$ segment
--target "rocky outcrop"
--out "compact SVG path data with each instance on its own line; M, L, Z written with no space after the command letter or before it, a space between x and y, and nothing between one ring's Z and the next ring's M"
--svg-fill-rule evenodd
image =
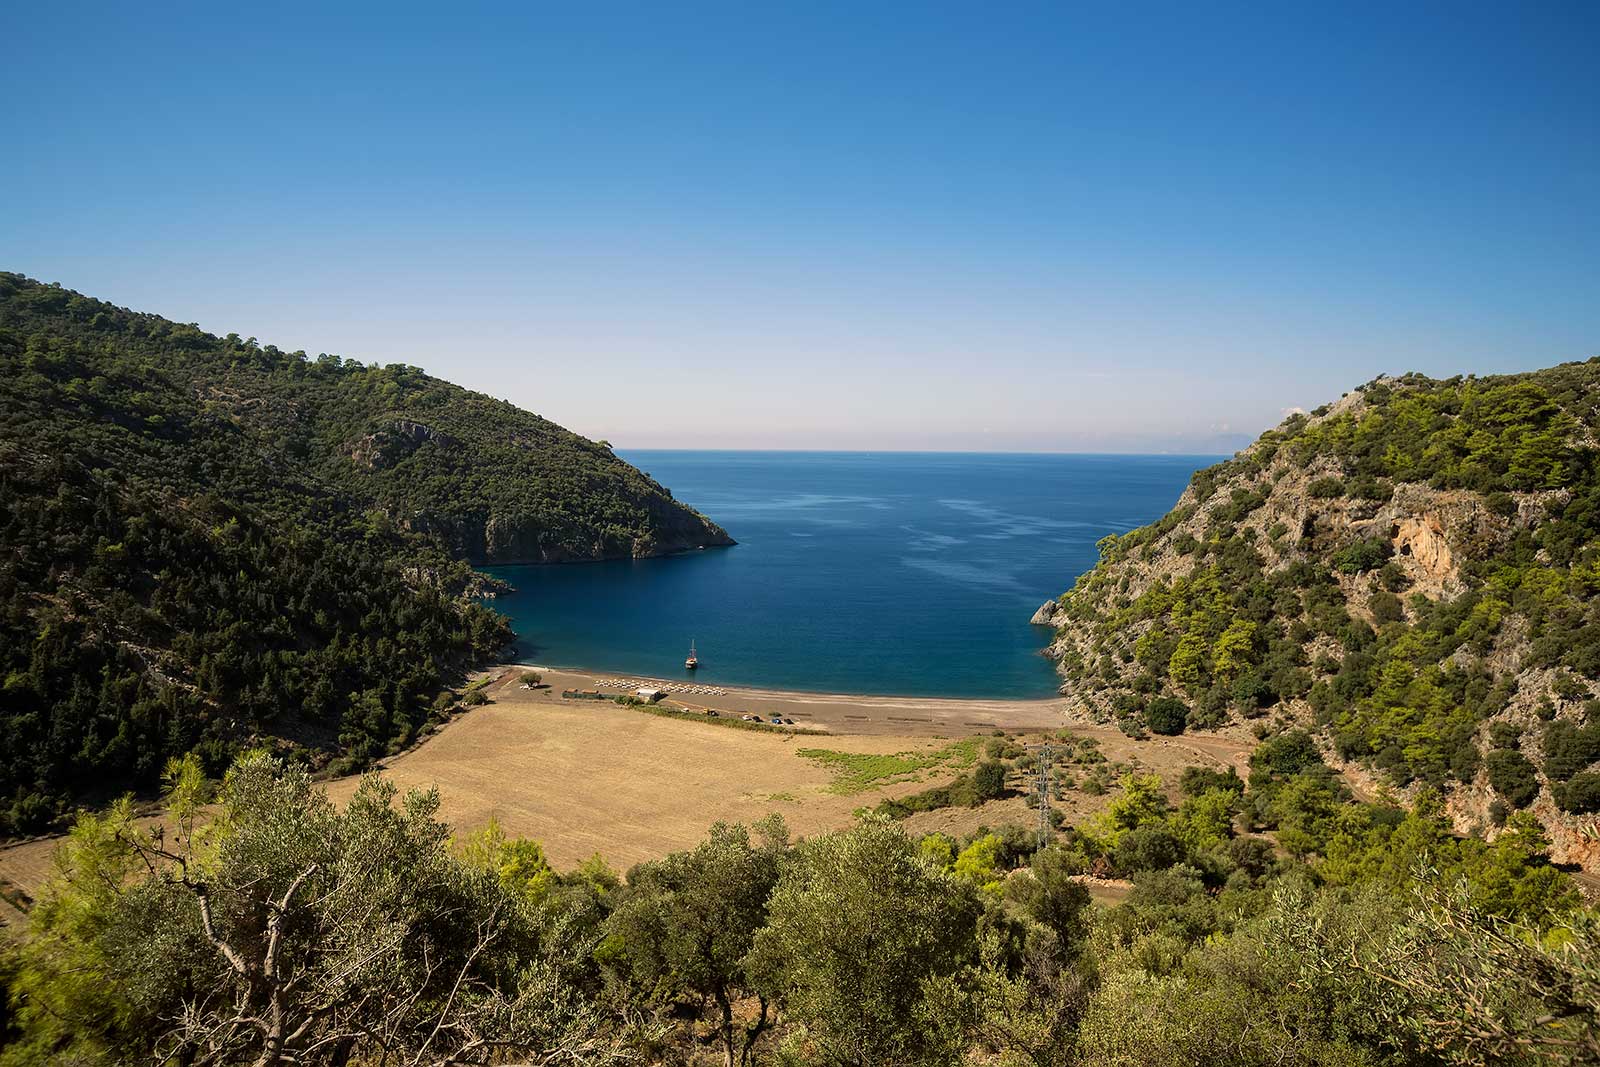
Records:
M442 449L454 448L458 442L447 434L437 432L425 425L408 419L396 419L389 427L361 435L347 443L344 450L354 464L369 471L391 468L425 444L430 444Z
M1458 578L1452 553L1446 540L1444 530L1437 516L1431 514L1403 519L1391 524L1390 533L1395 556L1414 561L1423 577L1434 583L1456 582Z

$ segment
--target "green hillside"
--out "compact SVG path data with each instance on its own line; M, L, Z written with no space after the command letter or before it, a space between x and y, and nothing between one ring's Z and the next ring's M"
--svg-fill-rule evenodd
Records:
M1325 409L1289 419L1231 460L1197 473L1173 511L1155 524L1103 542L1101 562L1044 614L1059 629L1054 646L1071 697L1085 711L1163 732L1249 721L1263 737L1294 722L1317 727L1332 755L1377 772L1377 781L1398 788L1443 787L1458 829L1491 831L1516 808L1531 808L1552 833L1558 857L1589 864L1600 858L1591 817L1600 807L1600 597L1600 478L1596 471L1600 361L1520 375L1438 381L1414 375L1372 382Z
M400 366L378 367L289 353L125 310L10 273L0 278L0 833L40 829L77 800L154 782L168 755L197 748L217 770L239 745L276 737L317 763L336 753L357 765L414 736L444 682L468 664L499 654L511 637L506 622L468 597L478 582L468 562L585 559L652 554L728 542L725 533L604 448L521 410Z

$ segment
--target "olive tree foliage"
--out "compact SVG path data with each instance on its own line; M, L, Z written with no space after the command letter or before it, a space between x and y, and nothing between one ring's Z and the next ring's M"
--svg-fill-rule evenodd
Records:
M1083 1015L1078 1035L1079 1063L1103 1067L1347 1067L1408 1064L1413 1062L1378 1050L1381 1034L1368 1004L1351 1002L1338 981L1307 968L1303 954L1286 939L1280 923L1264 920L1248 923L1229 936L1192 943L1181 936L1181 923L1135 924L1132 939L1118 939L1109 925L1097 933L1095 950L1101 981ZM1359 930L1387 920L1386 900L1376 897L1349 908L1338 908L1325 920L1343 931ZM1297 894L1296 907L1311 906Z
M980 934L980 964L969 984L974 1000L974 1036L981 1045L999 1055L1002 1063L1052 1067L1066 1067L1077 1062L1074 1035L1096 983L1094 961L1083 953L1089 929L1090 896L1085 886L1073 878L1072 859L1057 845L1036 852L1030 868L1011 875L1004 884L1005 909L990 908Z
M768 904L768 924L756 934L748 966L760 989L780 1003L788 1019L802 1027L813 1058L831 1067L954 1063L966 1048L970 1000L957 976L975 962L976 926L982 908L972 887L922 858L915 843L900 829L880 817L868 816L858 826L804 842L779 880Z
M1304 974L1338 982L1342 1003L1358 1006L1380 1020L1399 1046L1440 1063L1589 1064L1600 1062L1600 920L1591 909L1568 911L1559 925L1546 930L1529 921L1489 914L1476 904L1467 885L1441 885L1429 871L1418 875L1410 908L1385 928L1358 936L1329 924L1314 909L1279 904L1281 940L1304 964Z
M141 827L127 803L82 822L62 856L62 874L30 922L13 971L11 994L28 1040L13 1049L12 1062L168 1062L192 1065L336 1065L370 1060L409 1065L482 1064L512 1056L525 1063L608 1062L622 1058L599 1013L542 960L527 902L495 877L452 856L434 792L411 792L401 799L391 782L368 776L342 811L301 770L254 752L234 765L209 809L200 770L193 760L169 767L170 811L163 827ZM100 989L76 990L78 962L89 962ZM69 1022L55 1028L28 1025L58 1012Z
M608 919L605 954L634 987L655 1001L689 998L703 1009L709 1001L713 1015L713 1027L726 1067L751 1063L757 1041L773 1024L770 1001L751 979L746 963L757 932L767 921L767 902L790 852L786 826L775 814L757 824L757 844L744 826L719 823L712 827L708 839L691 851L675 853L660 861L641 865L629 873L627 893ZM735 1004L750 997L756 1000L755 1017L735 1022Z

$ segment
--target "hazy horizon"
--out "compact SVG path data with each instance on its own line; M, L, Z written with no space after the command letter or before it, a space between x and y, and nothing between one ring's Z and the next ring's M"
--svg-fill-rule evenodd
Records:
M1600 353L1600 100L1589 66L1600 42L1600 8L1580 3L1463 8L1452 5L1261 13L1156 6L1128 12L1023 5L997 12L950 6L563 10L475 7L445 20L424 9L206 11L170 18L127 8L37 10L17 25L0 128L15 154L0 232L1 267L210 330L370 362L401 362L510 401L619 448L1220 454L1234 451L1295 408L1315 408L1381 373L1478 374L1527 370Z

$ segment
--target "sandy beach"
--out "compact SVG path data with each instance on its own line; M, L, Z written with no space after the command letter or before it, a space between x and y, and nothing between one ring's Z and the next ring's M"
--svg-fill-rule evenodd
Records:
M794 719L797 725L838 734L912 736L954 736L994 730L1029 731L1052 729L1066 725L1067 702L1062 698L1026 700L911 697L813 693L700 683L606 671L507 664L495 669L497 687L524 671L537 671L556 700L565 689L593 689L609 695L629 693L642 686L669 689L664 704L692 711L718 710L719 714L759 714L766 720L775 716ZM705 691L671 691L686 686Z

